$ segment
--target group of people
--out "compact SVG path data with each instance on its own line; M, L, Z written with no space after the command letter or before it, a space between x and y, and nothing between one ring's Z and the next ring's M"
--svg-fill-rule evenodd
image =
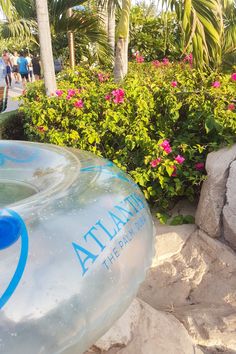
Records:
M29 53L20 52L19 55L15 50L14 54L10 54L7 50L4 50L2 54L2 62L5 67L5 80L7 87L11 87L12 83L12 79L15 79L15 83L18 84L21 80L24 87L26 82L33 81L33 76L35 80L39 80L41 76L41 68L39 55L34 55L34 56Z

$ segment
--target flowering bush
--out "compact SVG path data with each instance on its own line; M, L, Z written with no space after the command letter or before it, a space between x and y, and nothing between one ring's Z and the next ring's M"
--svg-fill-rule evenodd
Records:
M111 160L120 167L128 172L141 187L147 199L166 208L172 200L184 196L193 199L198 195L201 183L205 177L205 164L206 154L222 145L229 144L235 140L236 126L236 113L234 104L236 85L234 74L224 75L200 72L192 69L189 60L178 64L171 64L166 57L163 62L143 63L132 63L126 80L121 84L114 83L110 74L97 69L76 68L75 72L68 70L61 74L58 83L58 90L49 98L45 96L42 83L38 82L28 86L27 91L22 98L23 103L21 109L25 117L25 131L29 139L88 150Z

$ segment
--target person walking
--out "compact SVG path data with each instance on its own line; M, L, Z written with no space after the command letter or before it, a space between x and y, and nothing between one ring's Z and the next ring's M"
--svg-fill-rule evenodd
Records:
M16 52L18 51L15 51L12 59L13 69L12 68L14 79L15 79L15 83L18 84L20 81L20 76L19 74L17 61L19 57L18 53Z
M23 88L25 88L25 83L28 82L29 82L29 77L28 62L26 58L24 56L23 52L20 52L20 55L18 59L17 60L18 70L20 74L21 75Z
M33 74L32 59L32 55L30 54L29 53L27 57L26 55L26 59L28 63L29 73L29 79L32 83L33 79Z
M6 66L6 74L5 78L6 84L9 88L9 86L11 87L12 80L11 75L12 64L11 61L10 56L7 50L4 50L2 56L2 58Z
M35 55L34 55L32 59L32 63L33 73L36 81L40 79L41 77L41 70L40 59L38 54L37 54Z
M6 68L5 61L0 56L0 113L1 113L5 110L7 106L8 92L8 87L6 84L5 77L6 79Z

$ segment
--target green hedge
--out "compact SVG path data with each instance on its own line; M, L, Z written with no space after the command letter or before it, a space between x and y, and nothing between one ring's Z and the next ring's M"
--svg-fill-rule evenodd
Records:
M69 70L62 73L59 78L58 91L50 97L46 97L41 83L37 82L29 87L22 99L23 104L20 110L25 116L25 131L28 139L75 147L93 152L109 159L128 172L142 188L145 195L151 202L167 208L171 200L184 196L193 199L198 195L201 183L205 176L204 165L207 153L221 146L235 142L236 124L236 113L232 102L235 97L236 83L231 76L212 72L207 73L194 70L187 64L160 64L156 62L152 64L131 64L126 80L121 84L115 84L109 73L102 72L98 69L77 68L73 71Z
M27 138L24 133L23 120L23 118L24 114L17 110L13 111L7 112L0 114L0 139L5 139L22 140L26 140Z

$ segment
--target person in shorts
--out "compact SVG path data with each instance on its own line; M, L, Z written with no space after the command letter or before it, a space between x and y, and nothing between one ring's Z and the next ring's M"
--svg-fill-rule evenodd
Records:
M7 86L11 86L12 81L11 76L11 71L12 65L11 61L10 56L7 50L4 50L2 56L2 58L6 66L6 74L5 79Z
M15 83L18 84L20 80L20 76L18 70L18 66L17 61L19 57L18 53L16 52L18 51L15 51L12 59L13 69L12 68L14 79L15 77Z
M38 54L35 54L32 59L32 61L33 73L36 81L40 79L41 77L41 71L40 58Z
M5 82L6 74L6 68L5 61L0 56L0 113L1 113L7 108L8 90L8 85L6 85L6 80Z
M29 79L31 83L33 80L33 73L32 60L32 56L29 52L28 55L25 57L28 63L29 73Z
M25 82L29 82L29 73L28 62L23 53L24 52L20 52L20 55L17 61L18 69L18 70L20 74L22 79L22 84L24 88L25 86Z

